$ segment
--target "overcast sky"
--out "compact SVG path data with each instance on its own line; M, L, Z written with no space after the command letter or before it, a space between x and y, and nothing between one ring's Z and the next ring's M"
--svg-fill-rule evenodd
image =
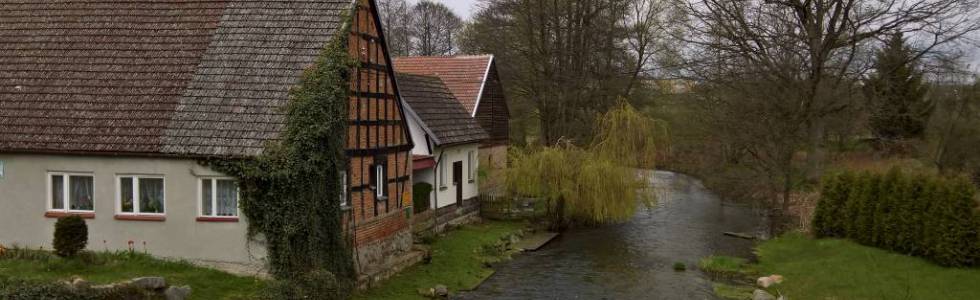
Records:
M433 1L444 3L452 9L465 20L469 20L474 11L477 0L435 0ZM976 71L980 72L980 48L973 46L965 46L968 53L972 53L972 59L967 59L968 62L972 62L972 69ZM975 34L974 38L980 41L980 34ZM418 1L416 0L408 0L413 3Z
M477 0L435 0L436 2L440 2L445 4L451 8L459 15L464 19L468 20L471 15L472 15L474 6Z

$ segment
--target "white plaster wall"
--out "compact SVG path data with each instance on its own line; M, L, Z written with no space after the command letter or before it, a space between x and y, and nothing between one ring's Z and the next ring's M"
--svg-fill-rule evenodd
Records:
M407 122L412 140L414 144L414 146L411 153L414 155L432 155L429 151L427 138L426 140L425 136L426 134L424 130L420 125L420 121L411 114L407 114ZM405 107L408 107L406 103L402 102L405 104Z
M434 197L431 202L434 208L439 208L451 205L456 203L456 191L452 181L452 163L458 161L462 162L463 168L463 178L462 183L464 200L479 196L478 179L478 175L474 173L473 180L469 181L468 177L469 167L467 155L468 151L474 151L476 159L474 163L474 168L478 170L479 164L479 144L474 143L472 144L465 144L446 147L439 147L433 150L437 163L433 181ZM445 176L446 182L443 184L440 180L439 174L443 169L446 173Z
M129 240L134 242L138 251L145 250L155 256L222 262L253 264L266 255L263 246L253 244L247 247L246 226L244 217L237 223L213 223L196 221L199 214L197 176L222 176L192 160L98 156L72 156L17 154L0 154L5 166L5 174L0 180L0 244L50 249L55 219L45 217L47 197L46 177L51 170L94 174L95 218L86 220L89 232L88 250L127 250ZM161 175L165 177L165 204L166 220L162 222L115 220L116 174L136 174Z

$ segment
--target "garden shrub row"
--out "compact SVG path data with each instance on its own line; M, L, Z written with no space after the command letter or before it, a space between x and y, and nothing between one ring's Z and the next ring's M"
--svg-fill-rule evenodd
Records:
M962 178L949 178L925 174L908 174L894 168L886 174L845 172L828 176L823 180L821 196L813 218L813 232L818 237L832 237L852 239L860 243L910 255L923 257L945 266L976 266L980 263L980 220L975 188L969 180Z

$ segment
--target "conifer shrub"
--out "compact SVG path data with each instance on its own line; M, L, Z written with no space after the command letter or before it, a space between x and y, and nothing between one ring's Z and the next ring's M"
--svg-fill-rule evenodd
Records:
M88 240L88 232L86 223L80 216L73 215L58 219L55 225L53 247L57 255L63 257L73 257L86 247Z
M978 207L976 187L966 178L945 178L933 175L919 174L908 175L895 168L886 174L860 173L848 172L827 176L822 183L822 194L813 218L813 232L818 237L837 237L853 239L861 243L910 255L924 257L944 266L980 266L980 211Z
M430 208L430 195L433 189L432 185L428 183L424 182L420 182L413 185L413 211L416 213L424 212Z

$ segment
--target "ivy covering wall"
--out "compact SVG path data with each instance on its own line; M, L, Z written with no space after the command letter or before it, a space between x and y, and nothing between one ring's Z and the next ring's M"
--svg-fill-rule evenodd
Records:
M240 187L240 208L247 221L249 238L266 246L270 273L278 279L285 281L302 281L314 274L329 271L339 282L340 286L350 286L355 275L351 245L345 232L340 204L342 190L341 171L347 169L347 158L345 153L348 121L347 108L350 72L356 63L347 52L347 30L345 26L323 50L313 67L305 71L299 85L290 91L290 102L285 108L285 127L279 142L268 144L262 156L245 159L213 159L201 163L238 178Z

